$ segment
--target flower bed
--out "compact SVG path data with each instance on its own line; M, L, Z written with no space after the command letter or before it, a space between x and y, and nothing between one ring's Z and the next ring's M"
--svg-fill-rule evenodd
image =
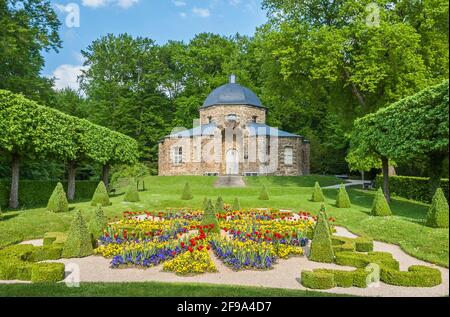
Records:
M122 219L117 218L107 226L99 240L99 247L94 251L97 254L111 259L111 268L117 268L138 267L147 268L161 264L164 271L168 271L183 275L217 271L210 256L215 255L226 265L235 270L256 269L270 269L277 263L278 259L285 259L291 256L303 256L303 247L308 244L308 237L315 223L315 218L305 212L293 213L274 210L265 210L251 209L238 212L226 208L224 213L216 214L222 234L213 234L214 224L201 225L203 212L191 209L171 209L164 211L152 212L145 211L141 212L124 211Z

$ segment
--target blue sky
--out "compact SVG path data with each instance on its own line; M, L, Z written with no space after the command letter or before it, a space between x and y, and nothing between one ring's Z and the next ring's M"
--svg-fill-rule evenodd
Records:
M62 23L60 34L64 46L58 53L52 52L44 53L46 64L42 72L44 76L56 76L55 88L62 88L67 86L77 88L76 78L81 69L82 61L80 51L85 48L94 40L108 33L118 34L126 32L134 36L144 36L154 39L158 44L162 44L169 40L182 40L187 41L200 32L211 32L226 35L231 35L237 33L248 35L252 35L257 27L266 21L265 13L261 8L261 0L77 0L61 1L51 1ZM71 22L77 24L77 19L73 19L74 15L79 8L79 27L70 27Z

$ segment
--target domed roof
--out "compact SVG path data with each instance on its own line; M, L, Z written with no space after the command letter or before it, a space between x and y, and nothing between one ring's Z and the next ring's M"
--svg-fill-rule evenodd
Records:
M227 84L221 86L212 91L206 99L201 108L205 108L216 105L247 105L264 108L256 94L249 89L238 84L234 83L234 77L232 76L231 82Z

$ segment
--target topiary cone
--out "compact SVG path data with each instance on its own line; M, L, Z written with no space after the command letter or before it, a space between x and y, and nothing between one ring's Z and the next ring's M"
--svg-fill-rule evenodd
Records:
M241 208L239 198L236 197L234 200L232 208L233 211L237 211L241 210Z
M427 214L426 225L430 227L439 228L449 228L449 208L448 203L444 194L441 188L437 188L437 189L433 197L432 202L428 210Z
M388 216L392 215L392 213L388 203L387 202L382 189L381 190L381 186L376 192L372 207L371 214L371 215L376 216Z
M314 230L313 237L311 244L309 259L316 262L333 263L334 261L334 253L332 245L330 229L327 218L326 214L322 212L319 212L317 222Z
M350 208L351 206L351 204L349 196L344 185L345 184L341 184L339 188L336 200L336 206L339 208Z
M109 206L110 204L109 197L105 184L101 181L100 181L94 193L91 203L92 206L98 206L96 205L100 204L103 206Z
M48 210L52 212L67 212L69 209L67 197L62 184L58 182L48 202L47 209Z
M269 200L269 198L266 187L265 186L264 184L261 190L260 194L258 198L260 200Z
M208 201L203 217L201 224L202 226L214 224L213 225L215 226L213 228L209 230L209 232L218 233L220 233L220 228L219 223L216 217L216 212L213 205L211 200L208 200Z
M104 227L105 229L107 225L107 220L104 214L102 206L99 204L92 219L90 220L88 228L91 236L91 239L93 247L97 247L97 242L98 238L103 234Z
M321 188L319 184L320 183L316 181L315 183L314 190L312 196L312 201L317 202L324 202L324 196Z
M183 200L189 200L193 199L193 197L189 183L190 182L186 182L185 184L181 198Z
M220 213L224 212L224 202L221 196L219 196L216 201L215 208L216 213Z
M77 211L75 216L72 222L65 242L62 253L62 257L67 258L78 258L88 256L92 254L93 252L91 237L85 222L80 211Z

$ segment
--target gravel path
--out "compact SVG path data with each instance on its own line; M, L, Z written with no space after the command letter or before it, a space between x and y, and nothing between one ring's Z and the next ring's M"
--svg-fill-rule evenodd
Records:
M344 185L345 187L358 185L362 186L365 183L370 183L370 181L366 181L350 179L346 179L344 182ZM341 184L337 184L337 185L328 186L324 187L321 188L325 189L339 189L340 185Z
M63 259L56 261L66 264L72 263L78 265L80 272L80 281L85 282L138 282L149 281L172 282L187 282L221 284L253 286L306 290L299 282L300 270L309 270L317 268L335 268L347 270L353 270L354 268L310 261L305 257L294 257L287 260L280 260L271 271L243 271L235 272L223 265L221 261L212 255L213 260L218 270L218 273L206 273L194 276L182 277L169 272L162 272L162 265L144 270L135 268L123 269L109 269L110 260L99 256L94 256L78 259ZM381 282L378 285L366 288L334 288L323 292L367 296L406 297L416 297L449 296L449 270L417 259L407 254L397 246L375 241L374 246L374 251L388 251L400 262L401 269L404 270L411 265L416 264L426 265L438 268L442 272L443 284L431 288L403 287L388 285ZM338 226L336 235L350 237L357 237L344 228ZM68 272L66 279L70 279L72 273Z

